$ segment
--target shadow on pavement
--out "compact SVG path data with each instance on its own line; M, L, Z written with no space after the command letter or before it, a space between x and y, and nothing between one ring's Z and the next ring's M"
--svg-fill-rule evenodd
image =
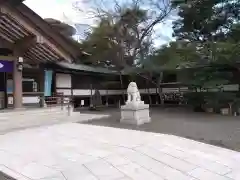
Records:
M100 119L87 122L84 124L90 124L94 125L111 127L143 131L175 135L202 142L238 151L240 151L240 117L221 116L217 114L199 113L194 112L188 109L182 108L163 108L155 107L150 109L151 123L145 124L140 126L125 124L120 123L120 110L117 108L103 108L96 111L92 111L84 110L80 111L85 113L104 114L109 114L111 115L107 118Z

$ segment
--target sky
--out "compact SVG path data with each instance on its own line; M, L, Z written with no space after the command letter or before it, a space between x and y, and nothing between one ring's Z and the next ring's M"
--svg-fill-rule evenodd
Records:
M88 9L90 7L87 7L87 3L83 3L84 1L85 0L79 1L78 6L81 7L81 11L74 9L75 4L76 0L25 0L24 3L25 4L43 18L52 18L57 19L63 21L69 21L69 23L84 23L89 24L93 23L91 18L88 18L84 9Z
M25 0L24 3L35 12L40 16L43 18L53 18L69 24L70 25L79 24L83 24L94 25L95 21L90 14L86 12L92 7L87 3L85 2L88 0L78 0L78 4L76 4L76 0ZM164 24L160 24L156 27L156 31L161 35L161 38L156 38L155 45L157 46L168 43L172 38L172 33L171 20L167 20ZM75 8L73 8L77 6L82 8L80 10Z

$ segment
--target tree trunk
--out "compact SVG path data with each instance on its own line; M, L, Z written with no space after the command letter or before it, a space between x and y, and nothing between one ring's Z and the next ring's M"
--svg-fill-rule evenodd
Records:
M120 80L120 82L122 94L123 101L125 102L125 96L123 86L123 81L121 71L119 74Z
M137 73L137 75L143 78L148 81L149 81L155 85L156 85L156 89L158 89L158 93L157 91L158 97L159 97L157 102L158 102L160 98L160 103L163 104L164 104L164 97L161 95L163 95L162 92L161 83L163 79L163 72L161 72L157 81L158 82L155 82L144 76L139 73Z
M106 104L104 105L108 106L108 90L107 88L106 97Z
M149 105L152 105L152 101L149 87L149 81L147 81L147 85L148 95L149 101Z
M163 105L164 103L164 99L162 91L161 85L163 78L163 72L161 72L159 76L158 83L158 93L160 101L160 104Z
M232 110L233 103L231 102L232 103L228 103L229 107L229 115L233 115L233 108Z
M90 97L90 108L94 107L93 106L93 94L92 90L93 90L92 84L90 84L90 94L91 92Z

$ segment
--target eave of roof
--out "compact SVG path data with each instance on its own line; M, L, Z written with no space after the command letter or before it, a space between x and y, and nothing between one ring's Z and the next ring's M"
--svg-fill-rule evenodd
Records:
M66 51L72 55L76 55L74 51L72 51L72 47L73 48L69 42L70 41L65 39L67 38L61 34L61 33L57 31L49 24L37 14L29 8L24 4L21 4L15 7L18 12L19 13L23 15L27 18L32 22L49 38L56 44L60 47L61 47L61 49Z
M59 49L64 52L70 55L72 61L82 55L81 49L74 43L73 44L72 40L67 37L66 37L59 32L54 29L54 28L38 15L24 4L22 3L15 6L13 6L9 5L8 8L9 8L20 14L29 21L33 25L47 38L54 44L56 44Z
M50 48L48 43L43 43L39 41L36 34L35 34L14 18L16 16L11 17L11 12L6 11L1 13L0 20L0 39L2 46L3 47L7 48L11 51L15 50L13 49L17 49L22 52L21 53L21 54L28 63L34 63L45 62L49 61L53 62L57 60L62 59L61 55L54 51L54 49Z
M79 71L84 71L97 73L110 74L119 74L119 72L117 71L106 68L99 67L95 67L82 64L75 64L63 62L59 62L55 64L59 66L60 66L60 67L69 69Z

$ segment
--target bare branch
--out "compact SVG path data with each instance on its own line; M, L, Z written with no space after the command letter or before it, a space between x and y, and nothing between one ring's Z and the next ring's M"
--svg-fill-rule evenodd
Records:
M104 36L106 36L112 44L109 50L109 54L113 55L115 57L111 57L112 63L124 66L129 63L133 65L135 61L143 60L148 55L150 50L153 43L154 28L159 24L163 23L171 14L172 8L170 0L120 0L88 0L87 2L92 4L93 8L91 8L91 14L93 14L92 18L95 18L101 21L106 19L109 23L109 29Z

